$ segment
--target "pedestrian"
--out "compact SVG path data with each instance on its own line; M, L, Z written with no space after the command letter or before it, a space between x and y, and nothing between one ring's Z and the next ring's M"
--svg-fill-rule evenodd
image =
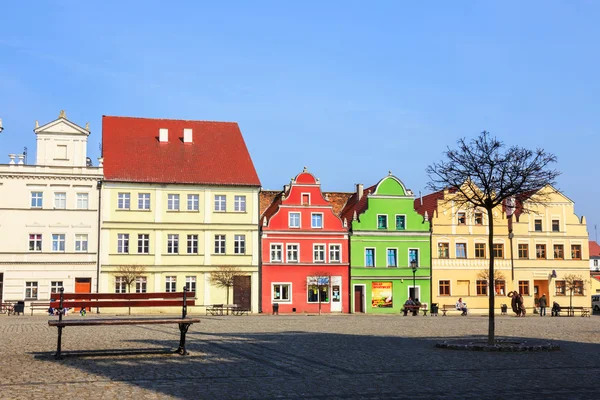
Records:
M467 314L467 309L466 305L462 300L460 297L456 303L456 308L457 310L461 310L462 312L461 316L466 316Z
M526 308L525 310L524 302L522 294L518 293L517 295L517 299L518 307L520 311L520 316L524 317L526 313Z
M546 316L546 312L547 300L545 294L542 294L541 298L539 300L539 311L540 317Z
M515 291L511 291L509 294L510 297L511 295L511 307L514 313L518 316L520 316L520 310L518 306L518 299L517 292Z

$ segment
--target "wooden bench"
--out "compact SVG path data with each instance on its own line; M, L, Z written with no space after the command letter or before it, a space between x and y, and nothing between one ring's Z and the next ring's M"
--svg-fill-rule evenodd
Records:
M206 306L206 315L210 315L221 316L227 314L228 316L230 311L232 315L239 316L244 315L248 315L249 310L240 308L240 306L236 304L215 304Z
M576 311L580 311L580 316L585 317L591 317L591 312L590 308L586 307L578 306L568 307L570 306L561 306L561 308L559 312L558 311L558 316L574 316Z
M34 310L43 310L47 312L51 305L51 303L49 302L32 302L31 304L30 302L31 316L33 316L34 312Z
M185 288L183 292L157 293L129 293L125 294L107 293L82 293L64 294L64 288L60 288L60 300L50 302L50 306L59 310L59 319L48 321L49 326L56 326L58 329L57 350L55 354L56 359L62 359L61 349L62 329L69 326L103 326L126 325L167 324L178 324L180 332L180 342L176 353L183 355L188 354L185 348L186 334L191 324L200 322L199 318L188 318L187 313L187 306L195 306L195 292L188 292ZM182 318L120 318L63 320L63 308L77 309L93 307L97 308L136 307L172 307L177 306L182 307Z
M446 316L446 313L450 311L456 311L461 313L462 316L462 310L458 309L457 309L455 304L444 304L441 309L443 316Z
M423 315L426 316L427 314L428 309L426 304L421 304L423 305L403 305L403 309L402 310L400 310L404 312L404 316L407 316L408 311L412 312L413 316L419 315L418 314L419 310L423 310Z

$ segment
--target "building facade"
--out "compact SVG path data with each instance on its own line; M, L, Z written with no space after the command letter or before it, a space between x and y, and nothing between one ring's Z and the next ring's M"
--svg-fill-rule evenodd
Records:
M351 290L352 294L351 309L353 313L399 313L408 297L418 299L421 303L430 305L430 223L414 210L414 195L399 179L390 173L375 185L365 189L361 185L357 185L357 191L348 202L343 213L344 220L351 221L350 247L351 251Z
M451 191L433 193L415 201L416 208L423 215L429 215L432 226L432 273L433 301L442 304L454 304L460 296L472 312L485 312L488 308L488 275L490 251L494 251L495 279L495 307L498 312L502 303L510 306L509 292L517 291L523 295L526 308L534 309L538 298L545 294L550 306L554 300L563 306L569 304L571 300L567 282L569 275L581 278L573 294L573 306L583 306L590 303L588 293L589 258L585 218L579 218L574 212L574 203L552 187L546 187L537 192L522 196L518 199L514 215L507 217L505 205L500 205L493 211L494 225L493 249L488 247L489 220L485 210L459 207Z
M336 196L322 193L319 181L305 169L297 175L284 190L272 197L261 216L261 232L262 254L261 272L262 290L262 312L273 312L274 307L281 313L299 312L348 313L350 300L349 278L348 231L338 214L349 195L337 194Z
M97 287L98 190L97 186L102 177L102 167L93 167L87 155L87 141L90 134L89 126L82 127L68 120L65 113L61 111L59 118L42 126L36 122L34 131L36 135L36 159L34 164L26 164L26 154L9 154L9 163L0 165L0 241L0 301L26 300L24 301L49 300L61 287L70 292L93 292Z
M103 119L103 151L105 179L102 189L101 276L101 291L163 292L182 291L184 287L196 292L197 303L202 305L235 303L254 312L258 311L259 282L258 277L259 253L258 215L258 196L260 183L237 123L115 117L105 117ZM235 271L232 287L219 286L212 278L223 267L232 267ZM129 289L126 285L127 266L137 266L143 268Z

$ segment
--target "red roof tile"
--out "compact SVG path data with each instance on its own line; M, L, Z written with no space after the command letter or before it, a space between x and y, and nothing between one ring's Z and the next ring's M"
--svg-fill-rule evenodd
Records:
M597 242L589 240L589 256L591 257L595 256L596 257L600 257L600 246Z
M104 159L105 180L133 182L204 184L260 186L260 182L238 124L233 122L216 122L103 116L102 129L102 151ZM183 128L192 129L193 143L183 143ZM160 128L168 128L169 138L168 142L162 143L158 140Z
M414 207L417 212L424 216L426 211L429 221L433 221L434 213L438 206L438 200L442 200L444 197L444 190L436 192L414 199Z
M358 218L367 208L368 203L367 199L367 195L374 192L377 185L374 185L364 189L359 201L357 193L353 193L346 203L346 204L341 213L340 217L342 220L346 219L350 228L352 222L355 210Z
M260 206L261 224L262 222L262 218L267 217L267 220L276 213L281 203L281 199L284 191L278 191L264 190L260 192ZM323 194L328 200L332 207L332 210L335 215L340 216L341 211L343 210L349 199L353 194L348 192L323 192Z

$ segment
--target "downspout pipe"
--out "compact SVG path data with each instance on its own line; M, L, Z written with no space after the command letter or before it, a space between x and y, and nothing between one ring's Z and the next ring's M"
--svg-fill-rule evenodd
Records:
M100 247L101 237L101 224L102 202L102 189L103 183L102 179L97 181L98 197L98 201L97 224L97 260L96 283L96 293L99 293L100 265L101 259ZM99 307L96 308L96 313L100 314Z

